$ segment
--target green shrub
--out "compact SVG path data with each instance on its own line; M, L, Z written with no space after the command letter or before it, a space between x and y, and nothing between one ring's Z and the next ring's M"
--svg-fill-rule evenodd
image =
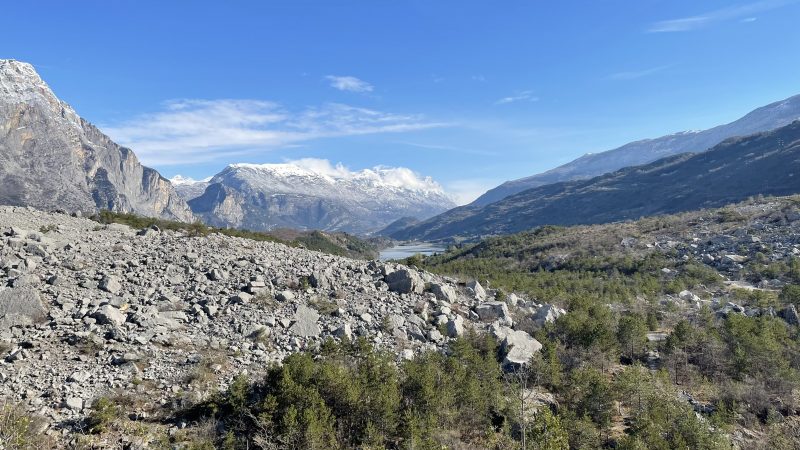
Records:
M116 403L107 397L99 397L92 405L92 410L87 419L87 423L90 433L101 433L107 430L112 425L114 421L121 417L122 412Z
M386 448L397 442L414 442L425 448L438 448L454 439L480 447L498 431L493 425L499 417L509 421L516 419L507 416L505 389L497 356L497 344L489 337L469 336L453 342L450 355L430 352L398 365L392 356L375 350L363 340L347 343L325 342L317 354L299 353L288 356L281 366L271 368L263 381L253 383L242 377L237 377L225 392L221 392L184 414L195 420L212 417L223 422L217 445L242 448L265 439L280 448Z
M781 302L787 304L793 304L796 306L800 306L800 285L791 284L784 286L779 297Z
M19 405L5 404L0 404L0 448L17 449L55 448L54 443L48 438L39 434L38 426L42 419L29 414Z

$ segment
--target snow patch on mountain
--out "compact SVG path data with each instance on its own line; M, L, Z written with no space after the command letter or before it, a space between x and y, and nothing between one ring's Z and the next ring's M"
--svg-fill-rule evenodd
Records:
M443 187L429 177L423 177L406 167L395 167L379 166L358 171L352 171L341 163L333 164L328 160L315 158L304 158L280 164L257 164L239 163L230 165L230 169L246 169L263 172L275 177L299 177L320 178L332 183L348 182L350 181L375 187L391 187L436 194L445 195Z
M210 180L204 193L191 201L190 206L211 224L260 230L282 227L352 232L365 234L379 230L401 217L427 218L456 206L453 198L446 193L440 184L407 168L378 166L361 170L352 170L340 163L334 164L325 159L306 158L277 164L255 164L245 163L231 164Z
M169 180L179 195L186 201L196 198L203 194L209 183L212 177L208 177L198 180L178 174L173 177Z
M207 183L213 178L210 176L200 180L197 180L190 177L185 177L179 174L169 179L169 181L174 185L189 185L199 183Z

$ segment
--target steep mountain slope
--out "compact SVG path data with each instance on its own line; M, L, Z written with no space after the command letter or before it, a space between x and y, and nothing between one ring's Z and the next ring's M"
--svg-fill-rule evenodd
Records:
M177 175L170 179L169 179L178 194L187 202L202 195L207 187L211 178L211 177L201 180L196 180L188 177L184 177L180 175Z
M419 219L412 217L403 217L396 220L375 234L382 236L390 236L395 233L404 229L416 225L421 221Z
M588 180L552 184L524 191L483 207L467 206L458 208L391 235L396 239L440 239L458 236L474 236L512 233L547 224L562 225L601 223L639 218L645 216L719 206L759 194L772 195L787 195L800 192L800 120L780 129L746 137L730 139L703 153L671 156L647 165L628 168Z
M420 180L406 169L377 168L354 172L344 170L334 171L323 171L295 164L235 164L229 166L211 179L203 195L188 201L192 210L208 224L257 230L270 230L276 228L316 229L328 231L344 231L363 234L373 232L402 217L411 216L425 219L455 206L452 200L446 196L439 185L429 179Z
M800 94L754 110L738 120L703 131L690 131L677 133L654 139L646 139L630 143L615 149L599 153L585 155L571 162L540 174L516 180L509 181L487 192L473 202L472 206L484 206L524 190L548 184L589 178L630 166L645 164L667 156L689 152L701 152L731 137L743 136L774 129L787 125L800 118Z
M186 203L177 194L170 183L155 170L142 166L131 150L117 145L90 123L79 117L71 107L58 99L31 65L13 60L0 60L0 204L32 206L38 208L88 212L104 209L188 221L193 217Z

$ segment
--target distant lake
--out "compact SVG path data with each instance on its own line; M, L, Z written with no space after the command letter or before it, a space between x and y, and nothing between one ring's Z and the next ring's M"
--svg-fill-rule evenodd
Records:
M400 245L382 250L379 257L381 260L402 259L412 256L416 254L420 254L427 256L437 253L441 253L447 250L443 247L434 245L432 244L421 243L417 244Z

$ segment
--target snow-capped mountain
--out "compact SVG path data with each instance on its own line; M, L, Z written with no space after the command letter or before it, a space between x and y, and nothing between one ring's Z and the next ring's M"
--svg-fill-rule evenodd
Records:
M484 206L528 189L559 182L590 178L626 167L649 163L664 157L687 152L702 152L729 138L777 129L800 119L800 94L792 97L758 108L733 122L700 131L684 131L653 139L645 139L629 143L615 149L597 153L590 153L568 163L545 172L524 178L508 181L488 191L473 202L472 206Z
M175 189L182 198L186 201L196 198L203 194L212 177L208 177L201 180L196 180L190 177L185 177L179 174L169 179Z
M0 60L0 204L32 206L40 209L91 212L103 209L187 221L193 220L193 216L184 200L179 197L170 183L155 170L141 165L132 150L119 146L90 123L82 118L67 104L59 100L30 64L14 60Z
M397 219L410 216L425 219L454 207L455 203L443 190L440 185L428 177L421 177L407 168L376 167L359 171L352 171L340 165L333 166L325 160L305 159L283 164L232 164L210 179L203 194L188 201L192 210L206 222L213 225L262 230L278 228L315 229L366 234L379 230ZM198 186L197 182L192 183L180 178L176 186Z

